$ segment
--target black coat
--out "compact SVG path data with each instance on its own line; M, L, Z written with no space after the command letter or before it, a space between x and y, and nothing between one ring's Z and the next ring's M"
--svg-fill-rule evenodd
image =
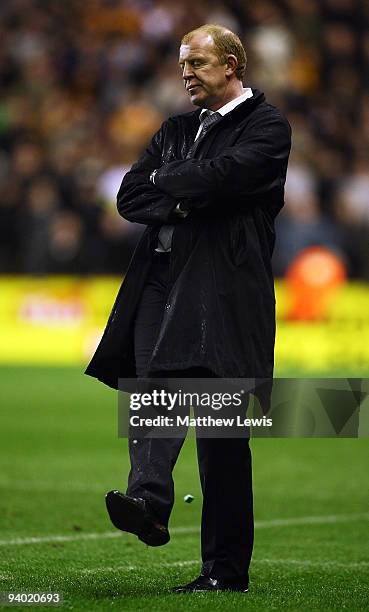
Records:
M180 370L198 366L208 368L220 377L271 377L273 372L275 328L275 303L271 259L274 243L274 219L283 205L284 188L291 137L290 125L278 110L266 102L262 92L253 89L253 97L246 100L216 123L199 143L193 158L185 159L199 127L199 110L169 118L154 136L146 152L125 176L118 194L118 211L126 220L147 224L120 289L101 341L86 371L116 389L119 378L134 377L133 327L135 314L150 268L160 226L164 223L176 223L173 236L170 274L174 284L168 298L160 331L151 361L151 371ZM173 212L179 202L190 208L190 214L183 220ZM149 181L149 174L158 168L154 186Z

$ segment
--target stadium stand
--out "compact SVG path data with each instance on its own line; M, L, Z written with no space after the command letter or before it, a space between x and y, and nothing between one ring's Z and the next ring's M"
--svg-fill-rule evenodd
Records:
M130 224L117 215L114 199L121 180L152 134L166 116L191 110L176 66L178 42L185 32L205 22L222 24L238 32L245 44L249 58L247 85L258 87L285 112L293 127L293 149L286 187L286 206L278 221L278 233L274 261L276 275L283 275L296 255L307 246L328 247L344 258L350 278L369 279L369 2L352 0L297 0L245 2L241 0L196 1L192 0L102 0L51 2L32 0L2 0L0 7L0 86L2 93L0 104L0 273L63 274L123 273L142 227Z

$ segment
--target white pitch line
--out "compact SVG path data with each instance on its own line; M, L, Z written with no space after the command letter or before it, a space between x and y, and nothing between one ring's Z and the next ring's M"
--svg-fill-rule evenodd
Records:
M369 513L359 513L355 514L351 514L316 516L294 517L282 519L274 519L267 521L255 521L255 529L261 529L277 527L287 527L297 525L332 524L362 520L369 520ZM122 537L122 532L118 531L106 531L108 532L88 533L80 533L72 535L54 535L34 537L18 538L0 540L0 546L24 545L31 544L38 544L58 542L70 542L88 540L92 540L109 539ZM199 533L199 527L195 526L173 527L170 531L172 535L181 535Z
M328 561L316 561L292 559L269 559L256 559L251 563L258 564L291 565L296 567L300 567L304 568L309 567L313 568L318 567L324 569L336 569L340 568L349 570L356 569L361 570L369 569L369 562L339 562L327 560ZM101 567L79 570L84 575L89 574L102 573L139 571L147 569L147 566L139 565L123 565L111 567ZM182 567L194 565L201 565L200 559L192 560L169 562L164 562L154 564L150 563L150 568L154 568L159 570L166 567Z
M95 540L113 538L121 537L122 533L120 532L102 532L100 533L90 533L71 535L55 535L35 537L17 538L6 540L0 540L0 546L6 546L36 544L64 542L69 542L85 540Z
M81 572L83 574L92 574L100 572L106 573L120 571L135 571L145 569L145 566L131 565L125 565L123 566L105 567L101 567L89 569L82 569ZM164 562L154 564L150 563L150 568L153 567L158 569L166 567L184 567L196 564L200 565L201 562L198 560L184 560L186 561Z
M252 562L255 563L276 564L280 565L285 563L286 564L294 565L302 567L322 567L326 568L330 567L334 568L353 569L364 569L369 568L369 561L349 562L342 562L329 560L323 561L302 560L292 559L282 559L257 559Z
M46 543L61 542L61 543L88 540L95 540L121 538L124 532L118 531L112 531L92 533L80 533L73 535L55 535L35 537L17 538L5 540L0 540L0 546L15 545L40 544ZM182 527L172 528L169 532L174 535L190 534L199 532L199 527Z
M48 481L18 480L13 481L7 480L0 480L0 487L5 488L11 488L12 490L23 491L51 491L56 493L60 492L60 493L72 491L77 492L98 493L102 494L106 487L106 483L101 485L95 483L91 484L75 481L64 481L62 484Z
M346 514L336 515L328 515L314 516L296 517L276 519L255 522L255 527L260 529L265 528L279 527L299 525L327 524L332 523L352 522L354 520L369 520L369 512L367 513Z

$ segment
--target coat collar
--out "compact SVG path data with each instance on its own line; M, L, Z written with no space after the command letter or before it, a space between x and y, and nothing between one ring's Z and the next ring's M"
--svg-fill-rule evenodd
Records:
M260 103L265 102L265 96L263 92L255 88L252 88L253 96L247 99L243 102L238 105L232 110L224 116L224 119L238 118L244 118L254 110ZM199 109L194 112L197 122L200 122L200 115L203 109Z
M256 88L252 88L253 96L247 99L223 117L218 123L223 125L227 122L234 122L236 125L235 129L237 129L237 124L253 112L259 105L265 101L265 94ZM188 148L193 145L200 123L199 117L202 109L197 109L185 114L177 116L176 119L182 122L183 132L189 139L189 143ZM214 130L212 129L206 139L208 144L212 141L208 140L212 133L214 136Z

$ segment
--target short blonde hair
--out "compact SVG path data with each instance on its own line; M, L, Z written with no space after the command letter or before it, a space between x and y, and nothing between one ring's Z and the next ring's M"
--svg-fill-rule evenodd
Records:
M229 29L219 25L210 24L206 24L191 31L183 36L182 40L182 44L188 44L192 37L198 33L204 33L212 37L214 45L215 52L221 64L225 64L227 61L228 55L232 54L237 58L238 64L235 73L239 80L243 79L246 69L247 59L245 50L239 37Z

